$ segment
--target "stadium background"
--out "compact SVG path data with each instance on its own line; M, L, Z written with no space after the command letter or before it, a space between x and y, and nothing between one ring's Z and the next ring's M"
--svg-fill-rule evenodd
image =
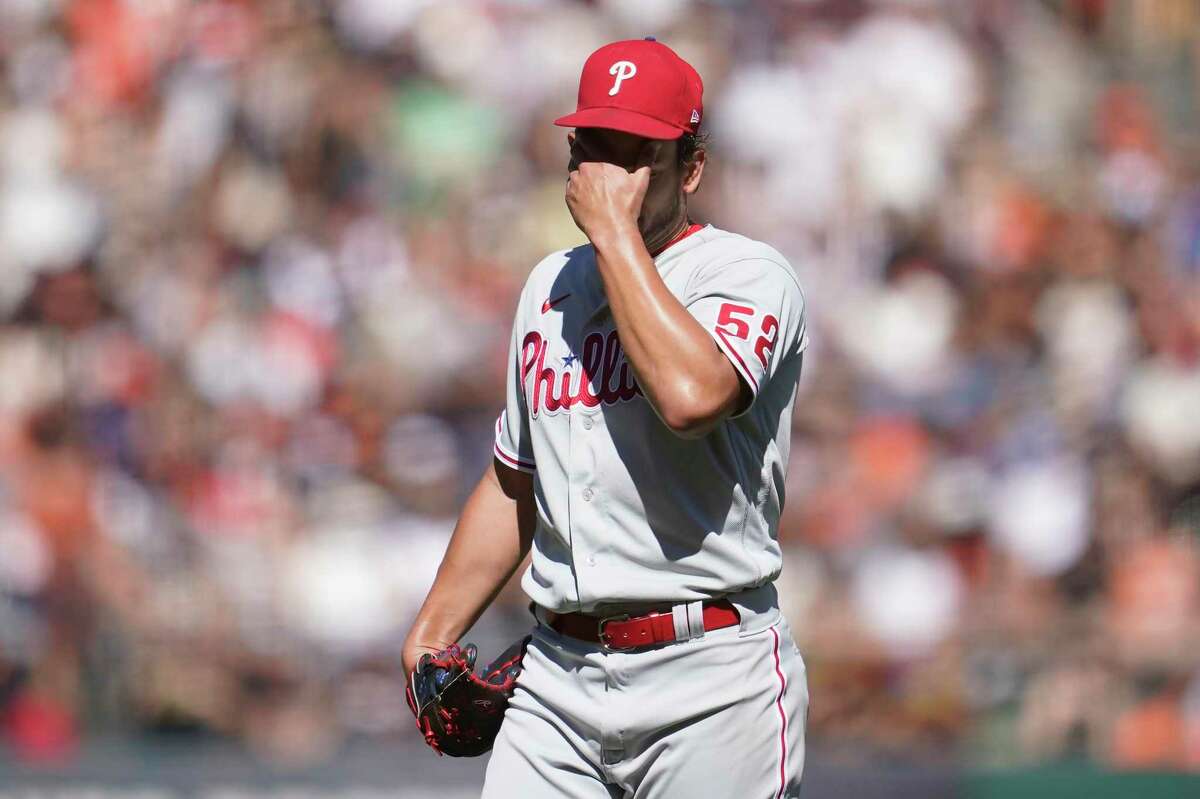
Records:
M799 389L785 519L783 600L810 670L810 796L1063 796L1092 779L1087 795L1185 796L1200 765L1200 24L1193 0L735 0L441 1L422 0L0 0L0 794L130 789L220 795L342 789L425 797L441 782L470 796L483 764L439 760L422 751L400 691L398 646L437 565L465 491L489 462L512 310L525 274L545 252L581 241L563 205L565 135L549 121L571 107L582 59L605 40L656 34L704 74L711 159L695 218L772 242L796 264L810 301L811 354ZM518 590L511 586L471 637L493 652L530 623Z

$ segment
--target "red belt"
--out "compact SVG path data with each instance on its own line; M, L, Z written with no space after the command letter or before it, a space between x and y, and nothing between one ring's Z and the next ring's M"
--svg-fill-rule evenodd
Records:
M547 611L547 625L561 634L583 641L598 644L609 650L624 651L661 643L667 643L689 639L677 637L672 611L668 611L632 617L626 614L599 617L578 613L559 614ZM733 626L740 623L740 614L728 600L722 599L704 603L702 613L704 630L709 631Z

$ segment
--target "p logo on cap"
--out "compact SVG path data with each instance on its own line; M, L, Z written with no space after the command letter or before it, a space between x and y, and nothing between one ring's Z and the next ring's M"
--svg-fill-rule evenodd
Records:
M609 74L615 76L615 80L612 87L608 93L611 96L617 95L620 90L621 82L636 75L637 71L636 65L629 61L621 60L614 63L609 70Z
M581 74L576 112L554 120L555 124L564 127L612 129L652 139L674 140L686 133L697 133L701 124L703 84L696 70L668 47L651 39L617 41L600 48L588 57Z

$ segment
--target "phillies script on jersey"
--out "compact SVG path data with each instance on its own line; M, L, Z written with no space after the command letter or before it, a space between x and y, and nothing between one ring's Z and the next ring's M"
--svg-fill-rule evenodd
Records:
M521 372L523 389L528 400L530 417L536 419L543 412L551 414L580 404L585 407L595 407L602 404L611 405L641 396L642 392L623 353L618 335L615 330L605 335L598 332L588 333L583 341L582 354L577 358L562 358L569 363L562 369L547 363L548 340L538 331L527 333L522 343Z

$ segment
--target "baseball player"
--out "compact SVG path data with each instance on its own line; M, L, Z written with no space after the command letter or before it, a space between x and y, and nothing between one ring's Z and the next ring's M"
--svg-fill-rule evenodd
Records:
M792 410L805 347L805 300L793 269L781 254L766 244L689 219L688 200L704 178L702 83L699 73L668 47L649 39L611 43L594 52L583 66L576 111L555 121L571 131L566 205L590 244L547 256L530 274L516 311L508 360L507 402L496 423L494 461L464 508L435 581L404 646L410 701L430 744L453 738L467 716L448 712L442 686L472 668L456 645L530 551L533 555L521 582L537 621L522 658L509 655L474 681L506 687L507 708L478 751L493 746L483 796L602 799L609 797L792 797L799 794L808 698L804 662L780 613L773 583L782 568L778 538Z

